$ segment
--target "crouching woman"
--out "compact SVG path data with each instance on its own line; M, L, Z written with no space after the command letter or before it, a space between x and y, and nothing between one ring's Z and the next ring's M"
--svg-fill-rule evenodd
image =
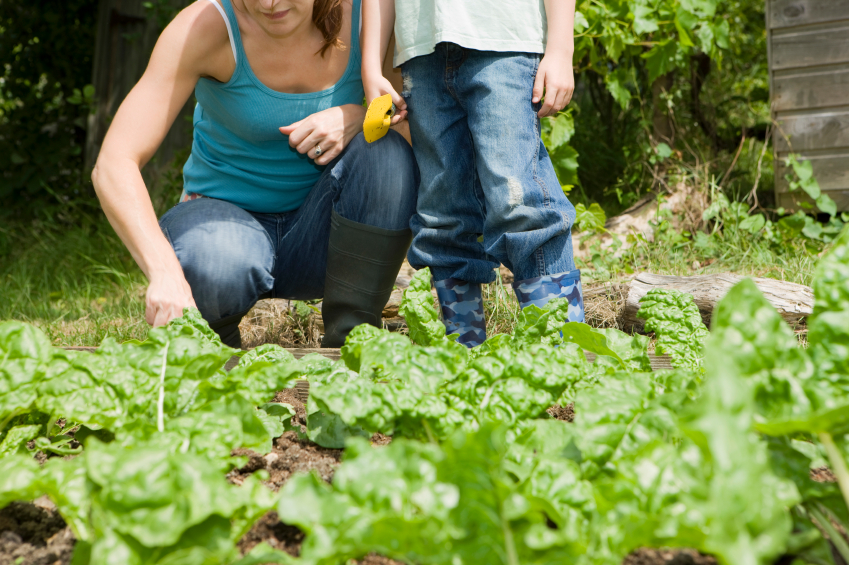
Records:
M360 72L360 0L199 0L181 12L159 37L146 72L121 105L105 138L92 178L105 214L150 282L146 295L146 320L157 327L182 314L183 307L195 306L227 344L240 347L239 320L260 298L323 299L324 347L340 347L351 328L364 322L377 325L410 241L409 221L415 210L418 174L409 144L395 131L371 145L363 140L364 96ZM194 91L196 98L192 152L184 168L184 191L180 203L157 220L139 169L153 156L181 109Z

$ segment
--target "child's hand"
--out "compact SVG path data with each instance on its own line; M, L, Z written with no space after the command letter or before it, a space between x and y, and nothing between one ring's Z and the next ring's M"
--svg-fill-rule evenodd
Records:
M574 91L575 85L571 54L565 54L557 52L547 52L540 63L533 88L533 103L539 102L544 97L544 102L538 114L540 118L555 115L569 104Z
M363 76L363 80L366 99L369 104L376 98L385 94L390 94L393 102L396 107L396 112L391 121L391 125L395 125L405 119L407 114L406 110L407 106L405 101L395 90L389 80L382 75L371 77Z

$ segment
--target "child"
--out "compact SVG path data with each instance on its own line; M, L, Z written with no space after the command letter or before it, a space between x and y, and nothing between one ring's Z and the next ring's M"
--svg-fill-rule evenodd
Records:
M501 262L515 274L514 289L522 309L530 304L542 306L556 296L570 299L569 321L584 321L580 273L574 265L571 233L576 211L563 192L540 136L540 118L556 114L570 101L574 86L572 65L575 0L364 0L363 57L362 75L367 101L389 92L401 115L409 120L414 152L421 174L417 211L411 222L414 238L407 257L414 268L431 267L448 334L459 333L458 341L472 348L486 339L480 284L494 281L494 270ZM385 53L394 22L396 44L394 64L402 68L404 91L400 97L383 76L381 54Z

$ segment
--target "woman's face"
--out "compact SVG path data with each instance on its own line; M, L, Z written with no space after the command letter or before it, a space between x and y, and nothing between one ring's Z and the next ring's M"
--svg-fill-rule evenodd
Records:
M269 35L276 37L288 35L302 26L311 24L314 0L242 0L246 10Z

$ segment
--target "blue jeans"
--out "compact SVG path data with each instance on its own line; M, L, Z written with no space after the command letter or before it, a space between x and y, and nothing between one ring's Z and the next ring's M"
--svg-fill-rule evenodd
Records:
M532 104L532 89L540 58L537 54L484 52L468 49L449 43L440 43L432 54L414 58L403 64L404 96L408 106L413 147L421 176L416 214L411 223L414 239L407 257L414 268L430 267L436 281L451 278L478 283L493 282L499 262L507 266L519 280L574 270L571 231L576 211L564 194L540 136L539 105Z
M351 221L388 230L407 230L415 208L418 173L410 146L399 134L391 130L386 137L369 145L365 142L362 133L358 134L339 156L329 164L301 207L294 211L272 214L250 212L222 200L201 198L180 203L161 217L159 225L176 253L199 309L205 319L210 322L245 313L262 297L301 299L322 298L324 291L331 210Z

